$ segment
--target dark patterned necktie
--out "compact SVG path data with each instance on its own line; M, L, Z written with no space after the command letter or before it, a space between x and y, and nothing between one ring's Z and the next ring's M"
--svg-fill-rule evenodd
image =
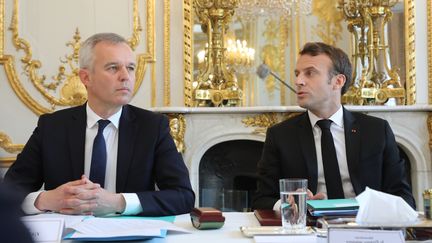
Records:
M108 120L102 120L102 119L98 121L98 132L94 140L93 147L91 162L90 175L90 180L95 183L99 183L101 187L104 187L107 158L106 143L103 134L104 128L111 122Z
M321 145L323 165L327 191L327 195L329 199L344 198L344 194L341 179L335 148L333 138L331 133L330 128L332 121L327 119L322 120L318 120L317 124L321 129L322 133L321 138Z

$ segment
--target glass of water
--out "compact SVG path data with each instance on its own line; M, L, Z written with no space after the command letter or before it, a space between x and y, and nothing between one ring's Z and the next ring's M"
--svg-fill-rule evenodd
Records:
M279 179L280 190L281 206L281 211L282 227L283 231L290 233L301 233L305 232L306 228L306 211L307 185L307 179Z

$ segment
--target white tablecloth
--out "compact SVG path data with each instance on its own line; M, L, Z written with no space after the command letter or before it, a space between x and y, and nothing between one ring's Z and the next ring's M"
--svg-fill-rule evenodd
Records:
M165 239L156 239L151 242L155 242L180 243L190 243L194 242L207 243L228 243L232 242L239 243L250 243L254 242L252 238L248 238L244 237L240 231L240 226L259 226L259 224L255 217L252 213L224 213L225 220L224 226L220 229L210 230L201 230L195 229L192 225L189 214L181 215L176 217L175 224L176 225L192 232L191 234L173 234L169 233Z
M225 220L225 224L221 229L211 230L200 230L196 229L192 226L189 214L181 215L176 217L175 224L176 225L189 230L193 233L189 234L173 234L169 233L165 239L155 239L149 242L184 243L232 243L253 243L255 242L253 238L248 238L243 235L240 230L240 226L260 226L253 213L246 213L224 212ZM326 239L319 239L318 243L322 243L326 242Z
M180 215L176 217L174 224L190 231L190 234L178 233L178 234L169 232L165 238L157 238L150 240L142 241L146 243L255 243L254 239L243 236L240 230L240 226L260 226L253 213L246 213L224 212L225 220L225 224L221 229L211 230L200 230L196 229L192 226L189 214ZM316 237L316 243L326 243L327 239L326 238ZM285 237L284 241L288 243L293 242L288 240ZM432 239L424 242L425 243L432 243ZM72 242L70 241L62 241L65 242Z

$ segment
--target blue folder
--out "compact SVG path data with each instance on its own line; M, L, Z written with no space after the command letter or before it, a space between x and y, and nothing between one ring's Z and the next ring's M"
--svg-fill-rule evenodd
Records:
M345 216L350 215L348 216L356 215L359 207L358 202L354 199L331 199L327 200L307 200L308 209L309 213L313 216Z

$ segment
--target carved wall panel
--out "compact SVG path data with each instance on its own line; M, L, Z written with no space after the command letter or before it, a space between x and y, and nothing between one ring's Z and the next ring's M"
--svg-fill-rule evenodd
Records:
M4 12L0 29L2 36L1 42L7 44L0 47L0 60L6 72L8 80L21 101L38 115L53 111L64 106L71 106L81 104L86 101L86 92L77 75L78 61L78 53L81 41L96 32L116 32L128 38L130 45L137 53L137 79L135 93L139 88L144 78L148 63L154 63L154 0L135 0L123 1L119 0L101 1L69 1L63 0L21 1L17 0L6 2L2 0L0 6ZM58 12L52 13L53 5L58 6ZM9 49L10 43L14 46L13 50Z
M0 124L0 159L0 164L13 162L13 155L20 152L36 124L37 116L60 109L81 104L86 101L86 92L77 75L78 67L78 53L81 42L91 35L98 32L115 32L127 38L137 57L136 83L134 91L136 95L145 82L145 90L157 89L155 83L156 75L146 75L149 66L154 73L155 53L155 0L40 0L36 1L0 0L0 90L2 98L0 108L5 119ZM154 97L147 96L150 101L147 103L153 103ZM157 92L150 92L153 96Z

